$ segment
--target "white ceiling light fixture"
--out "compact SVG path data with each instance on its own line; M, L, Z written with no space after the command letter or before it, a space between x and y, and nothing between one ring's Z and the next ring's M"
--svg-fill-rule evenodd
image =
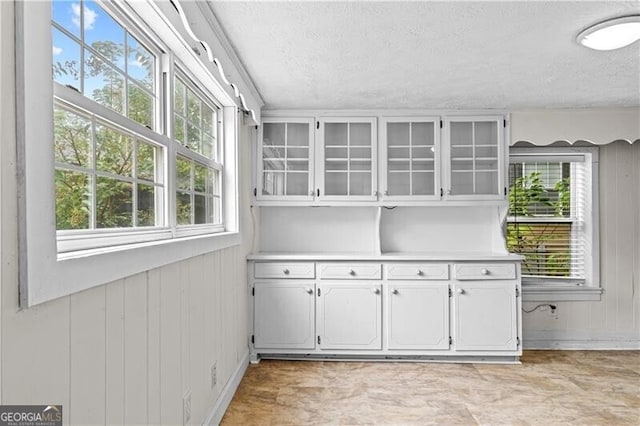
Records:
M579 33L577 37L577 41L586 47L596 50L615 50L629 45L640 40L640 15L634 15L632 16L626 16L612 19L593 25Z

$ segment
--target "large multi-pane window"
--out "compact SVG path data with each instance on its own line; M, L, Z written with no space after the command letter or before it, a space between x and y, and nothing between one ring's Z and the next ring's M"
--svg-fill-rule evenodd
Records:
M202 225L207 233L222 230L222 185L221 108L198 82L176 67L167 76L164 88L159 84L160 64L170 60L166 49L149 40L140 27L129 22L126 14L114 4L83 0L74 1L52 1L52 69L55 98L54 102L56 225L59 236L67 240L75 235L85 238L83 245L59 245L60 252L90 247L86 241L98 231L109 230L120 232L171 229L184 225Z
M509 250L523 256L522 273L526 280L542 282L574 283L583 284L591 280L590 264L593 260L591 255L593 218L592 187L592 163L589 159L589 154L577 152L558 152L517 154L518 150L510 155L509 176L509 215L507 227L507 241Z

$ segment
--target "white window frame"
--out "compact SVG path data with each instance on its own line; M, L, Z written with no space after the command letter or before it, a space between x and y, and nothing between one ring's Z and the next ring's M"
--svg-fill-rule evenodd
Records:
M585 237L586 241L584 269L585 279L565 278L523 277L523 300L552 302L565 301L589 301L600 300L602 292L600 282L599 257L599 180L598 173L599 161L598 148L584 147L572 147L566 148L554 147L516 148L512 147L509 152L509 163L519 163L528 160L567 162L579 158L585 162L587 176L585 180L591 185L585 192L587 198L585 208ZM512 217L510 215L507 220L511 221Z
M63 98L77 101L76 105L92 101L71 89L53 83L51 76L52 47L50 2L16 2L16 76L19 206L19 221L20 307L28 307L197 255L240 244L237 145L239 116L237 103L224 89L179 32L167 22L157 6L149 2L125 3L118 0L117 6L123 10L134 27L150 39L172 53L174 59L184 65L222 107L224 151L223 208L224 228L214 234L208 229L180 236L170 227L161 227L145 230L138 228L100 231L109 242L90 246L88 237L73 250L61 252L57 248L55 209L53 122L53 96L63 91ZM176 144L162 134L167 132L166 125L157 120L155 127L160 134L141 125L135 130L141 137L164 144L165 199L175 192L175 164ZM103 106L100 115L108 121L116 123L124 117ZM167 72L166 62L157 60L161 73ZM167 219L172 217L171 202L163 213ZM156 115L162 114L163 106L157 106ZM167 121L166 109L162 120Z

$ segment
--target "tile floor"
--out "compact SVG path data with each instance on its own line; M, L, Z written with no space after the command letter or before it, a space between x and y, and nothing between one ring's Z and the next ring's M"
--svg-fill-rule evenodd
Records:
M557 425L564 424L587 425L640 425L640 351L525 351L520 365L376 362L286 361L264 360L257 365L250 365L222 421L222 425L392 424L485 425Z

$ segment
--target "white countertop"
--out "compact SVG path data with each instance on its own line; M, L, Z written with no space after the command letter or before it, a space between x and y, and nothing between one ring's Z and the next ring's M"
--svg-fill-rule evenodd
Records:
M382 262L391 261L519 261L523 259L523 256L507 253L451 252L391 252L379 254L370 252L357 252L353 253L337 252L325 253L315 252L260 252L248 254L247 259L251 260L276 261L378 261Z

